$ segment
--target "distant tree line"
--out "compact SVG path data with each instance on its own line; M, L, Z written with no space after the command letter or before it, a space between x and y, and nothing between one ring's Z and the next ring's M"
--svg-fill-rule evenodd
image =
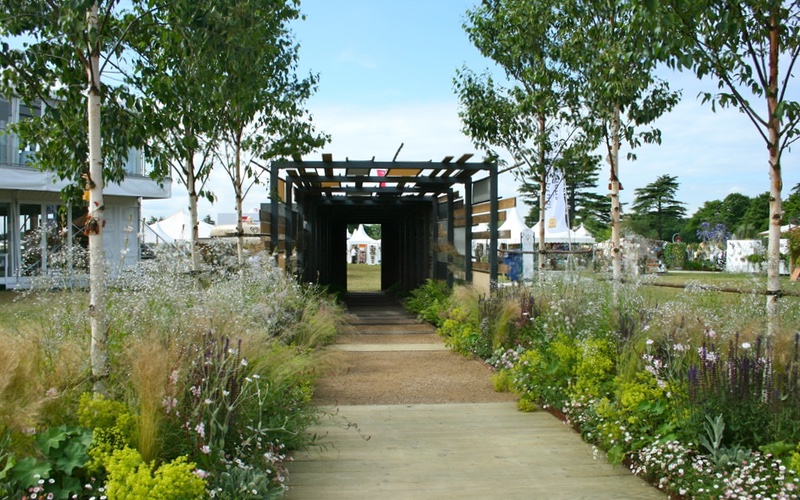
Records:
M623 233L633 233L648 238L669 241L681 240L686 243L702 242L703 225L714 227L721 225L736 239L756 239L769 227L769 191L750 197L740 193L731 193L721 200L708 200L692 214L687 216L685 203L677 198L679 185L678 177L666 174L660 176L654 181L634 191L634 199L630 206L623 209L622 223ZM598 172L594 169L587 168L569 171L566 176L569 219L573 228L582 224L600 240L608 239L610 233L608 211L610 200L596 193ZM783 201L783 224L800 224L800 183L794 187ZM532 194L525 201L531 207L525 223L530 226L538 220L539 205L536 198L537 188L532 184L525 184L520 191Z

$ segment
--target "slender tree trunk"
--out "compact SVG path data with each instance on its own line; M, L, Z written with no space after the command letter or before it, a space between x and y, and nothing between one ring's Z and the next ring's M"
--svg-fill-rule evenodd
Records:
M186 160L187 164L186 171L186 179L187 189L189 196L189 210L191 233L190 249L191 253L192 270L196 272L199 268L199 255L197 247L198 233L198 204L196 188L196 182L194 160L194 151L188 151Z
M619 284L622 280L622 252L620 244L620 230L621 208L619 197L619 193L621 188L619 180L619 169L618 171L619 159L620 109L619 105L615 105L614 114L612 121L611 140L611 151L609 156L610 172L611 219L610 223L611 227L612 259L613 281Z
M540 140L538 160L539 166L541 172L540 179L540 196L539 219L539 272L540 281L543 280L547 257L545 234L546 229L545 224L546 194L547 170L544 146L545 125L545 116L539 115L539 126Z
M768 121L770 180L770 211L768 245L767 291L767 317L768 323L767 334L773 337L778 334L779 326L779 309L778 305L780 293L779 271L780 253L780 232L782 213L781 193L782 187L782 180L780 160L780 141L781 123L777 114L778 102L778 80L779 36L777 26L776 15L773 11L770 21L769 77L767 99L769 122Z
M539 275L540 281L543 280L543 272L546 266L546 255L547 257L545 238L545 217L546 195L546 175L543 174L541 177L539 195L539 228L537 237L539 241Z
M93 391L97 394L107 394L106 383L109 369L108 365L107 336L105 318L105 269L106 265L103 246L104 207L103 190L104 186L101 141L101 83L99 65L99 42L91 46L90 63L86 69L88 81L87 103L88 123L89 172L86 186L89 192L89 204L86 224L89 243L90 291L89 313L91 329L90 361L93 380ZM94 3L87 13L87 31L96 31L98 24L98 4Z
M235 182L236 186L235 190L237 219L237 250L238 262L240 273L243 273L244 257L243 245L244 243L243 235L242 208L243 201L242 186L241 159L241 135L240 133L236 145L234 165L235 171Z

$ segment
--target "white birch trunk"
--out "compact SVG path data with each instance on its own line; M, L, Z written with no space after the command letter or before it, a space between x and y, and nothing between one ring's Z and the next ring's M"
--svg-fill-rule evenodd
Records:
M611 140L611 151L609 157L611 176L610 174L611 218L610 224L611 228L612 258L613 281L618 284L622 281L622 251L620 241L620 231L621 209L619 197L620 187L618 166L619 164L619 147L620 143L619 139L620 129L620 109L619 105L615 105L614 114L612 121Z
M236 146L234 165L235 171L235 187L237 222L237 251L238 263L241 275L243 275L244 255L243 245L244 241L243 236L242 209L243 200L242 199L242 184L241 161L241 135Z
M540 179L539 206L539 228L537 237L539 240L539 278L541 282L544 277L543 272L546 266L546 254L545 231L546 185L546 180L547 176L543 174Z
M200 259L197 247L198 233L198 204L196 188L196 181L193 155L193 151L187 154L187 164L186 177L187 189L189 196L189 210L191 233L191 242L190 240L192 271L198 271Z
M539 222L539 278L541 283L544 278L544 272L546 265L546 259L547 255L546 250L545 231L546 233L545 222L547 177L547 168L545 164L544 138L545 132L545 118L540 115L539 120L540 146L539 144L539 164L541 171L540 179Z
M780 231L782 215L782 203L781 199L782 179L780 160L780 137L781 121L777 115L778 101L778 70L779 48L779 35L777 27L776 15L773 11L770 21L773 27L770 31L769 76L767 100L769 119L768 123L770 179L770 212L768 242L767 293L766 305L767 311L767 335L774 338L779 332L779 307L780 287L779 274L780 252Z
M766 301L767 313L767 335L773 337L779 333L779 300L781 289L779 277L781 222L782 209L781 194L781 172L779 162L779 158L770 156L770 177L771 181L770 196L770 214L768 240L767 279L767 297Z
M89 246L90 292L89 314L91 329L90 361L93 380L93 391L97 394L107 394L106 382L108 375L107 335L105 317L105 261L103 245L104 207L103 192L104 187L101 142L101 86L99 64L99 46L90 47L90 64L87 69L88 87L87 99L88 123L89 172L86 188L89 192L89 202L87 222L87 230ZM98 25L98 4L94 3L87 13L87 27L89 31L96 30Z

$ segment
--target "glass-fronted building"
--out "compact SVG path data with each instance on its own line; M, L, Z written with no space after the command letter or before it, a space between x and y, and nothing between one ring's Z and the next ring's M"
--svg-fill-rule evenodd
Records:
M0 288L23 286L29 277L45 273L61 273L68 267L85 265L75 258L87 244L83 231L86 207L66 207L60 197L60 192L65 185L53 173L41 171L32 166L32 156L38 151L35 145L22 147L18 138L8 131L8 125L47 112L46 105L39 103L30 107L17 98L0 98ZM161 185L147 176L146 163L139 151L131 149L126 166L126 178L119 184L108 184L104 190L106 224L103 230L103 242L107 260L112 272L138 262L141 252L138 236L141 230L141 200L146 199L163 199L171 196L171 181L167 178Z

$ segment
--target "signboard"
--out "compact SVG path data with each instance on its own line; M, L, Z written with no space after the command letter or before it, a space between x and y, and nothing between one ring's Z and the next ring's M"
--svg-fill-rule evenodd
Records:
M490 201L490 186L491 176L484 179L473 183L472 200L473 204L481 203Z
M563 170L552 167L547 173L545 187L545 230L549 233L560 233L568 231L566 203L566 185Z

